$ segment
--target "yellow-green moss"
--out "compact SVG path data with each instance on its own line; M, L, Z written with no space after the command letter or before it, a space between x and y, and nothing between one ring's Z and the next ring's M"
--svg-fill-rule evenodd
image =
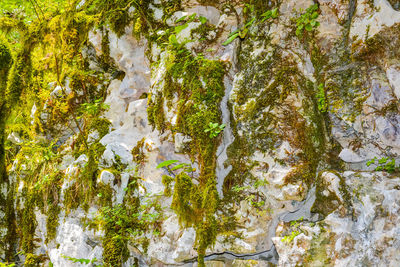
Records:
M110 121L104 118L101 118L97 117L90 121L90 124L88 128L91 130L97 130L99 134L99 140L109 133L110 129L111 123Z
M4 145L5 141L5 123L7 114L6 109L6 102L4 98L7 82L8 74L13 60L10 49L4 40L0 39L0 183L8 188L11 184L9 183L6 170L5 153ZM6 194L0 193L0 210L6 215L0 225L1 227L7 229L7 233L3 236L4 240L0 241L0 249L5 251L6 259L12 261L13 259L13 246L15 246L15 218L13 206L14 203L13 198L13 190L9 190Z
M170 189L171 176L164 176L163 180L166 185L166 191L168 195L172 193L173 198L171 207L178 216L180 223L185 227L194 227L196 231L196 241L199 257L199 266L204 266L204 250L215 242L216 234L210 236L210 233L216 233L218 224L213 217L219 206L219 198L216 188L216 177L215 173L216 163L216 153L221 137L213 138L205 131L211 123L221 123L220 103L225 92L223 80L226 66L222 61L205 59L201 54L193 56L191 52L183 47L170 46L166 48L170 56L168 57L166 78L162 92L158 92L156 96L150 96L148 111L149 122L160 130L168 129L174 133L183 133L193 140L188 144L188 148L185 152L189 154L193 161L197 162L199 166L198 184L192 183L192 178L185 171L176 175L173 193ZM172 100L175 94L178 98L177 107L177 122L174 127L163 117L164 107L172 108Z
M35 215L34 211L36 202L36 196L33 194L29 194L25 193L26 198L24 203L24 207L20 215L20 220L21 224L19 225L21 233L22 238L21 239L21 249L26 253L33 253L36 247L35 240L35 232L37 224ZM27 192L27 190L25 187L24 191Z
M31 253L27 253L26 256L25 263L24 261L24 266L29 267L37 267L41 266L41 262L42 264L46 257L45 255L36 255Z
M146 148L145 142L145 138L143 138L139 141L138 141L136 146L132 149L131 153L133 157L133 161L135 162L139 165L143 165L146 159L145 151L144 151Z
M17 55L14 63L9 75L7 87L5 97L7 99L7 103L11 108L18 101L23 89L27 89L30 85L31 73L31 57L29 52L24 51L20 51Z

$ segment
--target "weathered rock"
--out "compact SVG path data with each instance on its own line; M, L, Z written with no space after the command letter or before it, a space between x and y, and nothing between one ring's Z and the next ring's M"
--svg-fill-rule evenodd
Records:
M150 31L141 40L132 35L132 25L127 27L122 37L109 31L110 64L125 76L109 80L105 102L110 108L100 115L111 122L109 132L103 136L96 129L87 133L88 152L74 146L80 135L61 130L62 146L53 149L61 158L52 168L61 171L63 178L53 183L61 189L54 197L61 208L55 240L46 242L47 231L45 207L35 208L37 248L34 253L47 255L54 266L76 266L67 257L102 260L104 231L93 231L82 222L93 222L101 207L93 204L88 211L78 208L66 214L64 203L66 191L77 186L78 177L87 169L95 169L90 178L92 188L105 187L112 192L110 208L127 202L128 196L139 202L140 208L154 215L157 206L163 213L157 224L156 231L137 234L128 233L126 266L172 266L197 257L199 239L196 235L198 224L184 225L171 207L173 197L164 196L163 175L171 175L171 188L175 186L174 174L156 165L166 160L176 159L199 169L199 154L184 154L196 138L176 131L182 122L184 98L178 98L177 91L188 85L181 79L172 82L170 102L164 101L160 111L165 115L166 129L154 128L148 118L148 103L154 102L167 87L173 49L186 49L195 57L225 62L227 71L224 79L225 93L216 116L225 126L223 133L208 141L218 143L211 166L216 172L210 172L216 183L221 206L211 217L220 219L215 244L207 246L206 254L229 252L223 262L209 261L206 266L269 266L268 260L257 256L271 249L279 254L279 259L268 259L279 266L400 266L399 233L399 175L373 171L376 166L365 166L369 159L386 157L395 158L400 155L400 73L397 42L384 43L395 35L400 15L386 0L369 1L319 0L318 19L320 25L304 31L302 36L295 36L298 19L314 1L284 0L279 6L278 17L261 20L259 15L276 6L260 0L254 12L240 1L232 1L227 5L214 1L187 1L169 17L163 1L152 1L149 7L152 17ZM16 207L20 214L28 200L24 194L28 169L33 167L24 163L22 155L9 166L9 182L0 184L3 198L14 185ZM93 71L104 72L97 60L104 55L104 31L90 31L87 39L90 43L83 53ZM31 110L32 126L38 109L42 113L38 116L44 124L50 120L51 101L71 92L67 82L65 89L52 83L53 92L44 108L34 105ZM8 142L18 152L23 147L26 136L19 137L18 128L9 135ZM240 29L240 36L226 46L222 45L236 29ZM178 44L166 44L172 31L176 36ZM194 14L193 19L179 29L186 22L176 20ZM139 237L146 241L137 246L130 242ZM132 183L136 180L138 189L129 196ZM213 94L212 85L199 94ZM196 170L192 183L198 184L197 175L202 170ZM128 11L132 18L137 10L132 7ZM146 201L157 203L151 208L145 205ZM201 209L206 209L210 203L200 203ZM5 209L0 209L0 218L5 218ZM1 237L7 235L0 224ZM208 21L202 22L199 16L204 16ZM101 151L94 162L92 156ZM105 73L106 81L113 74ZM78 126L70 122L71 129Z

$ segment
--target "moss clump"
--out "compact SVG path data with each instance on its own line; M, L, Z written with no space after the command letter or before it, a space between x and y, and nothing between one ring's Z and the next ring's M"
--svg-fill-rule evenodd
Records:
M162 94L158 94L154 97L154 101L150 94L149 97L149 105L147 109L148 119L150 124L154 126L157 130L161 132L161 133L164 132L166 126L164 110L163 103L163 96Z
M22 250L27 253L33 253L36 247L34 234L37 226L36 217L34 212L35 208L36 200L36 196L33 194L27 194L27 190L25 187L25 196L27 197L25 201L21 216L20 215L21 223L21 236L22 234L21 246Z
M220 102L225 93L223 80L226 66L222 61L205 59L201 54L195 56L187 49L179 45L171 45L166 48L168 55L165 63L167 69L164 86L156 95L150 95L148 111L149 122L160 130L168 129L173 133L182 133L192 139L186 151L199 166L199 176L195 178L190 176L185 171L175 176L175 182L173 192L172 208L178 216L180 223L185 227L196 227L196 240L200 266L204 266L204 255L206 248L215 242L216 235L208 235L218 232L219 226L214 217L219 205L219 198L216 188L216 178L215 174L216 162L216 152L220 141L220 137L213 138L205 131L211 123L221 124ZM164 107L172 108L172 101L176 97L177 118L175 126L164 117ZM164 175L163 180L166 185L166 194L171 195L170 186L172 177ZM196 184L191 179L197 179Z
M7 175L5 157L5 149L4 145L5 141L5 122L7 117L6 106L6 101L4 101L8 75L12 62L12 57L10 49L4 40L0 39L0 185L10 187ZM4 237L4 240L0 241L0 248L6 253L6 259L12 261L14 256L13 247L15 244L15 217L13 203L14 205L13 190L9 190L6 194L0 193L0 209L5 215L3 222L0 223L0 226L7 229L7 233Z
M170 197L172 194L171 185L172 183L175 179L171 176L167 175L163 175L162 178L162 182L164 185L165 186L164 193L165 196Z
M56 237L57 229L57 228L59 224L59 214L61 211L61 207L56 203L48 203L47 216L46 222L47 230L46 242L48 242Z
M32 66L31 65L31 57L29 52L24 51L20 51L17 55L15 61L12 68L11 68L8 80L5 96L7 100L7 104L11 107L16 104L24 88L30 88Z
M56 237L57 229L59 222L59 215L61 211L60 202L61 185L63 181L63 173L58 171L53 177L49 179L48 183L41 188L42 195L44 199L44 206L43 213L47 215L46 224L47 232L46 239L46 243L52 240Z
M112 31L116 33L119 37L124 34L127 26L132 22L133 22L135 34L146 33L152 28L153 19L152 16L152 11L149 7L151 1L147 0L132 1L122 0L111 1L105 0L89 0L83 5L83 9L87 11L90 14L100 14L99 24L100 26L109 25ZM135 11L130 12L131 7Z
M107 231L106 229L106 236L104 237L103 244L103 259L105 263L105 266L122 266L123 260L124 257L126 260L127 255L127 251L126 244L121 237L115 235L113 231Z
M322 214L325 217L337 209L341 203L341 201L338 196L333 192L329 192L328 190L328 195L324 194L324 190L326 192L329 185L321 178L320 174L316 180L316 199L311 209L311 212L316 213Z
M145 163L146 157L145 152L144 150L146 149L145 138L144 138L137 142L137 145L133 148L131 152L133 157L134 162L138 163L136 164L138 165L142 165Z
M113 190L110 185L108 185L100 184L99 186L98 184L97 190L98 194L97 195L99 200L98 201L101 207L111 206L112 204L112 199L114 191Z
M11 52L8 46L4 40L0 39L0 71L1 71L0 75L2 78L1 82L2 80L3 84L7 79L8 70L10 69L13 60L12 57Z
M99 174L99 170L98 166L100 157L105 152L105 147L101 143L95 142L89 148L86 152L88 157L88 161L85 165L81 173L76 178L76 183L64 191L65 197L64 205L67 212L71 209L75 209L81 206L86 212L89 208L90 204L94 199L97 193L96 191L97 185L97 178Z
M26 258L24 264L24 266L29 267L39 267L41 264L45 259L45 255L35 255L31 253L27 253L29 254L26 254Z
M97 131L99 134L99 140L109 133L110 129L111 123L110 121L104 118L94 117L90 122L88 129L91 130L97 130Z
M124 200L123 204L112 206L106 206L102 208L99 215L96 219L101 228L105 230L105 236L103 240L103 257L105 266L122 266L122 263L126 261L130 254L127 246L129 243L139 249L142 253L146 253L149 242L145 234L146 233L150 233L152 229L154 233L159 231L159 227L161 216L160 211L161 213L160 207L151 202L144 205L140 202L139 198L133 196L133 192L137 189L131 182L130 184L134 186L129 186L127 196Z

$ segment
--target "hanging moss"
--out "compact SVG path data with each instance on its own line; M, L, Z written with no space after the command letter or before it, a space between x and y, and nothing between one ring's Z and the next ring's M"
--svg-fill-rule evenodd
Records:
M90 123L88 129L91 130L96 130L99 134L99 140L109 133L110 129L111 123L110 121L104 118L99 118L97 117L90 121Z
M47 199L47 203L45 203L46 208L45 213L47 216L46 221L46 225L47 233L45 242L48 242L52 240L56 237L57 229L59 222L59 215L61 211L61 208L59 204L60 199L61 187L60 180L62 182L63 174L59 172L55 176L55 178L51 180L47 186L49 188L44 189L43 187L42 191L46 190L45 194Z
M31 71L32 71L30 51L26 51L22 50L16 56L15 63L14 63L9 75L7 86L5 94L5 98L7 99L7 105L10 107L14 106L18 101L23 89L26 89L30 87L31 79Z
M7 75L13 61L10 49L4 40L0 39L0 77L2 78L1 81L3 83L3 87L1 88L4 88L4 84L7 80Z
M28 190L25 188L25 194L26 199L25 200L24 207L20 216L21 223L22 224L18 226L21 227L21 233L22 237L21 244L21 249L26 253L33 253L36 247L35 240L35 232L37 224L36 219L35 213L34 213L36 201L36 196L33 194L28 194Z
M139 141L138 141L136 146L133 148L131 152L133 157L133 161L137 163L139 165L143 165L146 159L145 151L144 151L146 146L145 143L145 138L144 138Z
M223 80L226 66L222 61L205 59L201 54L195 56L186 48L179 46L167 46L168 58L166 63L167 71L163 89L154 96L149 95L148 117L151 124L160 130L168 129L173 133L182 133L193 139L188 145L187 153L191 156L192 160L197 162L199 166L199 175L197 183L192 182L193 177L189 176L186 172L182 172L175 176L175 183L172 193L170 189L171 177L164 175L163 180L166 185L166 193L173 196L171 207L178 216L180 223L185 227L194 227L196 231L196 238L199 266L204 266L204 257L205 249L214 243L220 224L215 221L214 216L219 206L219 196L216 189L216 177L215 173L216 163L216 153L221 137L212 138L206 131L211 123L221 124L220 103L225 92ZM164 116L164 107L172 108L172 101L177 95L177 116L176 125L172 125Z
M41 266L41 264L45 259L45 255L36 255L31 253L27 253L29 254L26 254L26 258L24 264L24 266L29 267L37 267Z
M163 103L163 98L162 94L156 94L154 102L152 99L150 95L149 96L149 104L147 110L148 117L149 123L155 127L158 131L163 132L164 132L166 123L165 120L164 110Z
M11 52L5 41L0 38L0 183L6 182L5 158L4 144L5 132L6 109L5 108L6 102L4 101L8 75L13 60L12 57Z

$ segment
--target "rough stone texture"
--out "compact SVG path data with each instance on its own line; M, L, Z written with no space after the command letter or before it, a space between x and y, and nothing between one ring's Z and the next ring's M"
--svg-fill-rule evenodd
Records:
M354 192L349 200L350 205L346 207L343 203L337 203L334 209L324 220L314 223L300 221L296 229L299 229L299 234L290 242L283 240L282 236L290 235L294 225L280 225L277 229L277 237L272 238L280 255L279 266L296 266L300 264L312 266L346 266L350 265L359 266L397 266L400 260L398 253L398 219L396 215L400 207L396 203L400 193L398 189L399 178L389 176L383 173L371 173L346 171L342 174L349 192ZM343 193L339 193L339 197L346 198Z
M320 1L319 27L302 39L295 35L295 17L312 4L311 0L304 1L286 0L279 6L279 17L272 22L254 24L248 27L248 35L225 46L221 45L231 32L244 24L243 5L232 3L238 17L221 6L204 6L194 2L186 5L166 21L170 27L174 26L177 18L195 13L206 17L215 28L206 45L198 40L189 41L192 30L201 26L201 22L192 22L176 36L179 42L190 41L184 45L195 54L202 50L206 58L223 60L230 66L226 79L226 95L220 108L226 126L218 153L218 188L221 196L235 190L240 192L237 198L226 204L233 212L238 228L233 232L220 234L214 246L207 249L207 254L231 252L237 256L224 257L223 262L209 261L207 266L269 266L268 262L256 257L247 260L248 254L269 250L273 244L279 256L277 266L400 266L400 260L400 189L399 175L373 171L376 166L366 166L366 162L376 157L398 158L400 151L400 65L392 58L372 50L368 43L369 38L388 32L400 22L400 14L385 0L357 1L354 14L349 14L353 0ZM106 147L99 164L100 174L97 178L97 184L109 185L113 190L113 205L123 203L130 176L136 175L142 178L141 194L163 195L162 175L167 173L155 167L164 160L175 159L188 163L192 160L182 152L192 138L179 133L173 135L169 132L160 133L150 125L147 116L147 102L164 88L169 54L156 44L143 39L137 40L131 35L132 27L127 27L126 34L119 38L110 31L110 55L119 70L126 73L122 80L114 79L110 81L105 102L110 108L102 116L112 123L111 129L99 142ZM83 219L92 220L99 209L92 206L88 213L79 208L67 215L61 211L56 239L48 244L42 242L46 235L45 215L35 211L38 224L36 235L40 240L37 251L48 255L54 266L81 266L65 259L63 255L76 258L101 259L103 249L100 242L105 233L84 228ZM130 258L123 266L133 265L133 256L138 257L142 266L172 266L197 257L195 228L184 229L171 209L171 197L160 196L164 216L159 237L150 235L147 253L139 253L137 248L130 247ZM88 156L83 154L75 158L66 149L60 168L65 174L60 199L64 200L64 193L73 183L88 161ZM177 98L163 108L168 122L175 127L177 123ZM89 40L97 56L102 56L102 33L98 31L89 33ZM311 211L317 213L318 220L300 217L310 211L303 208L302 203L311 193L315 199ZM131 151L142 141L144 145L145 160L141 163L135 162ZM324 86L329 106L325 113L318 105L321 96L317 96L320 83ZM115 175L107 169L119 162L123 164L118 184ZM239 188L229 188L229 180L233 178L244 181ZM283 219L285 214L301 214L291 223ZM162 11L153 6L155 20L162 19ZM17 144L21 141L17 134L9 135L9 141ZM58 97L61 88L56 87L51 97ZM19 197L23 187L22 183L17 192ZM149 61L159 61L152 66ZM7 189L2 186L3 195Z

